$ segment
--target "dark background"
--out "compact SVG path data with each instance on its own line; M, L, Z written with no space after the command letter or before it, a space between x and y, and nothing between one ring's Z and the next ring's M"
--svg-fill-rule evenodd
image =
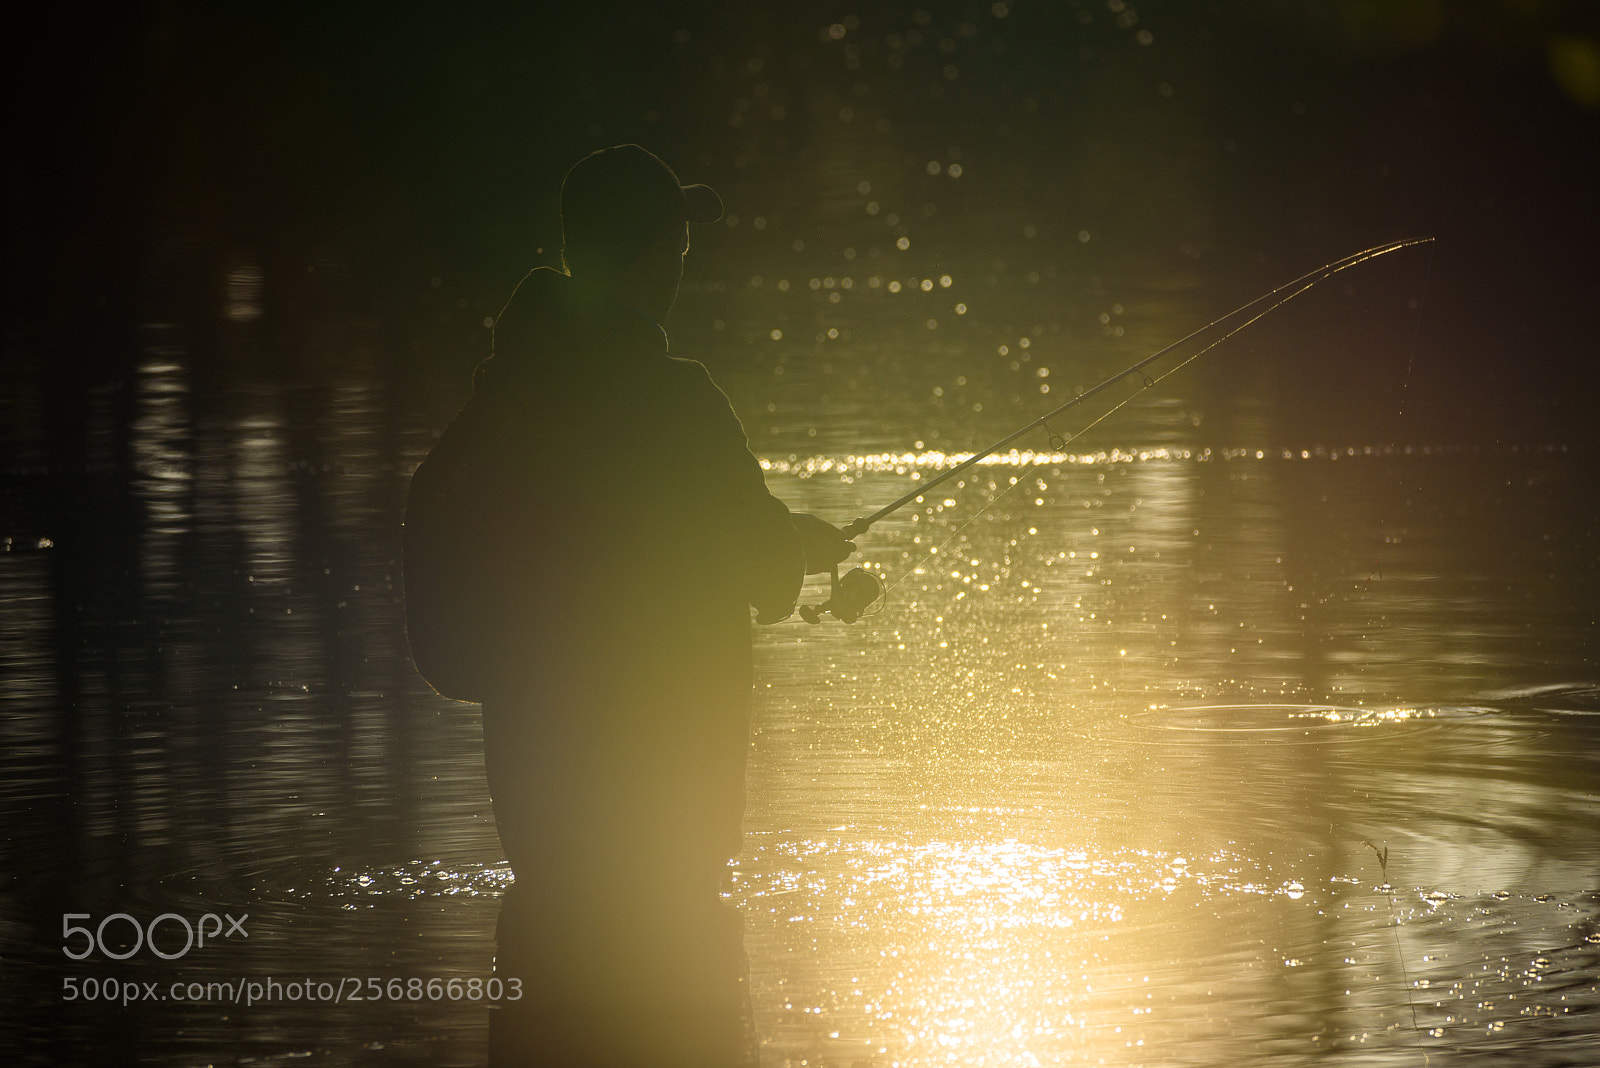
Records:
M1441 440L1594 442L1596 264L1595 155L1600 116L1600 6L1503 0L1366 2L1022 3L833 6L829 5L290 5L269 9L205 4L59 5L33 12L11 37L12 158L8 168L8 346L46 345L57 381L48 408L69 426L88 382L128 375L141 322L181 321L202 372L229 270L246 257L260 264L275 373L293 370L295 323L327 311L375 323L393 368L411 360L463 370L487 351L483 327L526 266L554 259L559 177L575 158L601 145L636 139L725 194L731 214L772 216L764 244L747 225L707 234L695 253L708 278L754 270L788 252L791 234L809 239L801 264L822 272L846 239L829 232L840 199L857 195L836 163L869 154L882 191L889 157L903 153L903 183L918 183L925 159L978 161L929 223L941 247L975 247L1031 221L1041 257L1143 256L1154 275L1190 268L1213 315L1319 263L1392 237L1435 235L1433 254L1413 253L1402 283L1422 296L1415 359L1433 405L1418 425ZM1305 361L1309 395L1323 379L1369 373L1356 361ZM691 290L677 314L675 340L701 329ZM1080 224L1097 234L1091 251L1070 240Z

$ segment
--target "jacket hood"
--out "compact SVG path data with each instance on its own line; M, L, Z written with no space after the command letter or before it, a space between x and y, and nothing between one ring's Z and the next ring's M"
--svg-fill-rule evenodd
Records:
M668 339L660 326L644 314L607 296L585 291L567 275L551 268L536 268L524 276L495 322L492 337L492 355L478 366L474 375L474 391L524 388L531 382L576 371L594 371L593 363L666 356Z

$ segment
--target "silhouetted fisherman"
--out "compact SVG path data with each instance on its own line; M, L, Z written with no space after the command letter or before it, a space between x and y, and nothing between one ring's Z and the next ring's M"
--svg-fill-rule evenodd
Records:
M718 899L730 856L738 852L751 691L750 605L763 623L789 617L805 574L827 571L854 548L834 526L789 509L769 493L738 419L701 364L670 357L661 323L676 298L688 245L688 224L720 219L722 202L706 185L682 186L664 162L634 144L594 152L571 168L561 189L565 273L539 268L525 277L495 324L492 356L477 369L474 394L415 477L407 516L407 614L418 666L444 693L483 701L486 766L501 840L517 879L501 915L498 975L523 980L524 998L501 1009L492 1028L493 1061L519 1064L728 1066L751 1063L738 914Z

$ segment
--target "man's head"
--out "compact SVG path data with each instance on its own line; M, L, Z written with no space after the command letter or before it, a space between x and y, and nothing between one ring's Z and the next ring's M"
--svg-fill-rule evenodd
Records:
M561 201L565 266L576 280L611 293L659 320L665 317L676 296L688 243L687 223L717 221L723 212L719 196L706 185L682 186L667 164L638 145L627 144L599 150L574 164L563 181Z

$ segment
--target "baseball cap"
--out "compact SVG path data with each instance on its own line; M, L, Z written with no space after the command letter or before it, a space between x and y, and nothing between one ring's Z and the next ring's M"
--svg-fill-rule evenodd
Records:
M723 205L717 193L705 184L682 185L667 163L635 143L601 149L576 162L564 177L561 193L563 237L566 247L610 248L644 248L687 223L715 222L722 217Z

